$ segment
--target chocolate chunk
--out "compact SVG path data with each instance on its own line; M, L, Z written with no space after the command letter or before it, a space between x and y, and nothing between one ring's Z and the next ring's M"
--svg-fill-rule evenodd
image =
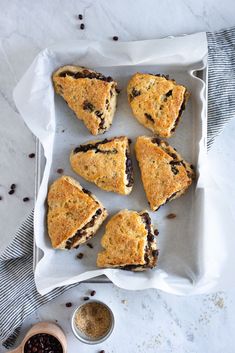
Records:
M102 117L103 113L104 112L99 111L95 111L96 116L100 118Z
M82 20L83 19L83 15L81 14L79 14L78 17L79 20Z
M88 296L86 296L82 298L84 299L82 300L86 301L90 299Z
M155 236L158 236L159 234L159 232L156 228L154 231Z
M118 36L113 36L113 40L115 41L118 41L119 37L118 39Z
M85 244L90 248L93 248L93 245L90 243Z
M95 289L94 291L93 289L90 294L92 296L94 296L96 293Z
M153 242L154 240L154 235L150 233L150 235L149 233L147 237L148 241Z
M11 195L14 194L15 190L13 189L12 189L7 193Z
M62 71L59 75L59 77L74 76L74 73L70 71Z
M144 114L146 118L152 122L154 122L154 120L150 114L146 113Z
M86 110L90 111L88 112L93 112L95 109L94 105L86 100L87 101L84 101L83 105L83 109Z
M84 188L82 188L83 192L89 195L90 196L93 194L88 190Z
M16 184L11 184L10 189L12 189L12 190L16 188Z
M58 168L57 171L58 174L61 174L65 171L61 168Z
M24 197L23 200L23 202L28 202L30 200L29 197Z
M68 302L64 305L67 307L72 307L72 303L70 302Z
M80 25L80 29L83 30L84 30L85 26L83 23Z
M173 96L172 95L173 90L169 90L165 95L167 97Z
M176 214L172 213L169 214L165 217L168 219L172 219L176 218Z
M31 153L27 156L30 158L34 158L35 157L35 153Z
M82 259L84 255L83 253L79 253L77 256L78 259Z
M152 142L153 143L159 145L160 145L161 141L162 140L156 137L155 137L151 140Z
M157 249L155 250L153 250L152 253L153 257L156 257L154 258L158 257L159 253L159 250Z

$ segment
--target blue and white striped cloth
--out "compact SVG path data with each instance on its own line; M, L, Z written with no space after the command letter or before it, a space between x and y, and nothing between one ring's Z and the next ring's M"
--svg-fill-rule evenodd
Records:
M18 334L22 323L25 319L29 315L42 305L53 299L75 285L73 285L52 290L49 294L42 296L37 292L34 281L33 268L33 211L21 226L16 234L15 238L0 257L0 340L3 345L8 348L13 345ZM235 116L235 28L212 33L207 33L208 45L208 151L219 133L220 134L225 123Z

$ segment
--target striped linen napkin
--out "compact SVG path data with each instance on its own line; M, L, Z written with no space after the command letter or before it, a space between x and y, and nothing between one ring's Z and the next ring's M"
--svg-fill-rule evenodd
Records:
M33 312L42 305L63 293L65 291L77 285L75 284L65 287L58 288L43 296L37 292L34 281L33 266L33 211L21 226L16 234L15 238L0 257L0 340L4 346L8 348L13 345L19 333L22 322ZM221 133L224 126L235 114L235 29L234 28L213 33L207 32L208 48L208 150L210 149L217 135Z

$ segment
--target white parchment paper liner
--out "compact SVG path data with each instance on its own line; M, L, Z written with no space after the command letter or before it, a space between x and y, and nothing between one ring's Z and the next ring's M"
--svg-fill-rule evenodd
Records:
M56 287L81 281L104 274L114 283L122 288L134 290L138 289L157 288L171 293L182 294L192 294L201 293L218 288L220 278L226 259L226 246L223 236L221 219L226 216L226 203L222 202L221 195L207 169L205 145L206 139L206 118L205 83L193 75L194 70L201 69L206 66L207 44L205 32L189 36L137 42L122 43L79 41L68 41L43 50L36 58L14 90L15 103L25 122L43 145L46 159L46 166L35 209L34 231L37 245L45 254L38 264L35 273L36 286L40 293L44 294ZM122 68L129 75L139 69L156 67L163 72L179 72L179 78L186 76L193 91L194 114L200 121L196 123L193 140L192 152L189 156L197 166L198 178L196 186L185 196L152 215L153 219L162 229L160 236L163 249L160 253L159 266L154 270L141 273L134 273L115 269L97 269L94 264L103 228L97 237L94 252L85 251L85 263L75 260L77 253L56 251L52 249L47 235L45 219L46 213L46 198L49 182L55 179L54 160L58 162L58 167L63 166L67 174L75 177L86 187L95 193L105 205L111 214L123 208L123 204L129 208L137 209L148 208L143 190L134 192L134 197L125 203L123 197L102 191L73 174L69 168L68 153L75 145L92 139L81 123L74 118L66 120L69 112L60 98L55 97L51 79L52 72L59 66L70 63L101 69L103 73L111 71L120 75L120 81L125 85L121 77ZM183 209L188 201L190 212L166 229L164 216L171 210ZM183 127L182 133L177 131L176 137L169 142L180 146L180 152L187 157L188 145L192 143ZM133 117L127 123L131 128L134 137L143 134L151 135L151 133L139 125ZM108 136L125 134L126 128L121 111L118 125L109 131ZM70 130L62 136L59 132L58 122L70 125ZM178 243L174 238L174 227L177 231ZM219 210L212 207L218 202L221 206ZM124 98L120 99L120 105L125 104ZM188 125L185 116L182 124ZM124 108L126 116L131 113ZM189 248L186 246L190 238ZM221 217L216 217L218 211ZM186 248L182 250L185 242Z

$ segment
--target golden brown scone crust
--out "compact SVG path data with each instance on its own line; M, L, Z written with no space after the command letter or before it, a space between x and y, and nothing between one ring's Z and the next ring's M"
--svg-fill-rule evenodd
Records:
M110 82L96 78L91 78L83 77L75 78L71 73L80 73L86 75L98 75L104 76L92 70L77 66L71 66L67 65L58 69L53 75L53 81L56 93L62 96L68 104L68 105L75 113L78 119L83 120L84 123L93 135L103 133L108 130L111 125L116 108L116 102L117 94L116 89L117 83L110 78L111 82ZM60 76L64 74L64 78ZM70 72L71 74L65 74Z
M107 224L106 229L101 241L101 245L103 246L104 250L98 254L97 261L97 267L112 267L139 266L136 270L143 270L149 267L151 268L156 265L157 257L157 247L155 238L151 243L149 257L149 262L147 266L145 257L148 238L148 231L141 215L148 212L144 211L140 213L135 211L123 210L113 216ZM152 224L150 226L151 233L153 233ZM151 252L155 251L155 255Z
M131 192L133 184L133 178L132 165L130 157L129 141L127 137L123 136L110 139L101 140L89 142L74 149L70 156L70 160L72 168L74 171L88 181L95 183L99 187L104 190L126 195ZM82 152L82 148L85 148L85 152ZM129 174L127 169L128 167L130 172ZM86 147L92 148L87 150ZM128 162L126 161L128 156ZM131 176L128 178L128 174Z
M73 247L85 242L98 228L107 216L107 211L99 201L95 197L95 196L83 191L84 190L78 182L69 176L62 176L53 182L49 189L47 201L48 201L48 212L47 217L48 231L53 247L64 249L66 248L66 243L78 230L83 228L91 219L100 208L102 212L96 219L94 226L86 229L85 234L76 241L72 246Z
M178 84L173 80L166 79L165 77L152 75L150 74L136 73L131 78L127 88L128 98L133 114L139 122L159 136L167 138L171 137L178 124L180 116L185 107L186 102L189 96L188 92L184 86Z
M193 166L183 160L179 153L166 142L158 139L144 136L137 137L137 139L135 147L136 155L141 171L141 176L146 195L152 210L157 210L162 205L171 200L180 196L185 192L192 182L194 175Z

